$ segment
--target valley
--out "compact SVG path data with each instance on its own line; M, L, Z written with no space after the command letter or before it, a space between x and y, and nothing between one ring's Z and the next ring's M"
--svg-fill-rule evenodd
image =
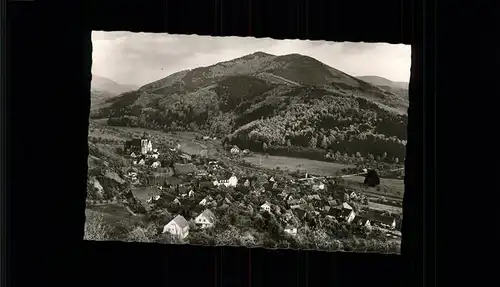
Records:
M408 101L404 96L349 75L309 57L297 54L279 56L257 52L252 54L210 66L182 71L138 88L105 98L93 97L93 106L89 123L89 161L87 207L88 240L114 239L118 240L177 244L230 245L254 247L316 249L331 251L369 251L399 253L404 183L401 175L404 169ZM368 170L376 172L379 183L370 186L366 183Z

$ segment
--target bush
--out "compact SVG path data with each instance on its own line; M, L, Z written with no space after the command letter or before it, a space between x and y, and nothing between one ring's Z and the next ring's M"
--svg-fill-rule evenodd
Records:
M112 226L105 222L103 215L98 215L92 214L87 216L85 224L84 237L85 240L103 241L113 239L111 236L113 230Z

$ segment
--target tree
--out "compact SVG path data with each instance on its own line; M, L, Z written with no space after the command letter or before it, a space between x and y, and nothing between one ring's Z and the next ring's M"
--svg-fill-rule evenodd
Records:
M309 142L309 146L312 148L316 148L317 146L317 141L316 137L313 136L313 138L312 136Z
M366 176L365 175L364 185L371 186L369 187L374 187L380 185L380 179L377 172L374 170L369 170Z
M348 161L349 159L349 157L347 153L344 153L342 160L344 161Z
M131 231L129 232L127 237L128 241L133 242L143 242L147 243L150 242L154 242L154 238L156 237L157 233L154 226L152 225L151 225L147 227L149 228L136 227Z
M267 152L268 145L264 142L262 146L264 152Z
M368 155L368 159L372 161L373 159L374 161L374 156L373 155L369 153Z
M399 162L399 158L397 157L395 157L394 162L396 164L400 163Z
M360 152L356 152L355 156L358 158L361 158L362 157Z
M323 138L321 142L321 146L323 149L327 149L329 144L328 139L324 134L323 137Z
M86 240L103 241L112 239L111 236L112 229L111 225L107 224L104 219L103 215L96 215L92 213L86 218L84 234L84 239Z
M291 143L290 139L287 139L286 142L287 147L291 147Z

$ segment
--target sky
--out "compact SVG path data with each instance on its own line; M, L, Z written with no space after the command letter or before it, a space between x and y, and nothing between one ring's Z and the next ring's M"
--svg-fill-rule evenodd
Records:
M259 51L275 55L282 55L296 53L312 57L330 66L353 76L360 76L373 75L383 77L392 81L409 82L411 61L411 45L379 43L310 41L302 40L277 40L269 38L239 37L218 37L191 35L175 35L163 33L144 33L92 31L93 53L92 74L108 78L121 84L141 86L169 75L178 71L211 65L243 56Z

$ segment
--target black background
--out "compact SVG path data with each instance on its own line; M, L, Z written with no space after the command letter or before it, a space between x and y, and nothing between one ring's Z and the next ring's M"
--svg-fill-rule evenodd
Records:
M7 220L2 227L5 237L2 259L7 259L8 266L2 279L12 286L30 286L34 284L46 286L72 285L103 286L410 286L434 285L435 233L434 129L436 92L435 45L435 12L429 1L271 1L190 1L129 1L91 0L85 1L41 1L8 3L5 42L7 71L2 110L5 143L2 162L6 179L2 201ZM147 32L160 32L222 36L246 36L319 40L403 43L412 45L410 96L402 255L331 253L305 251L158 245L111 242L82 242L83 232L86 182L88 117L90 104L91 30ZM438 80L445 84L445 75Z

